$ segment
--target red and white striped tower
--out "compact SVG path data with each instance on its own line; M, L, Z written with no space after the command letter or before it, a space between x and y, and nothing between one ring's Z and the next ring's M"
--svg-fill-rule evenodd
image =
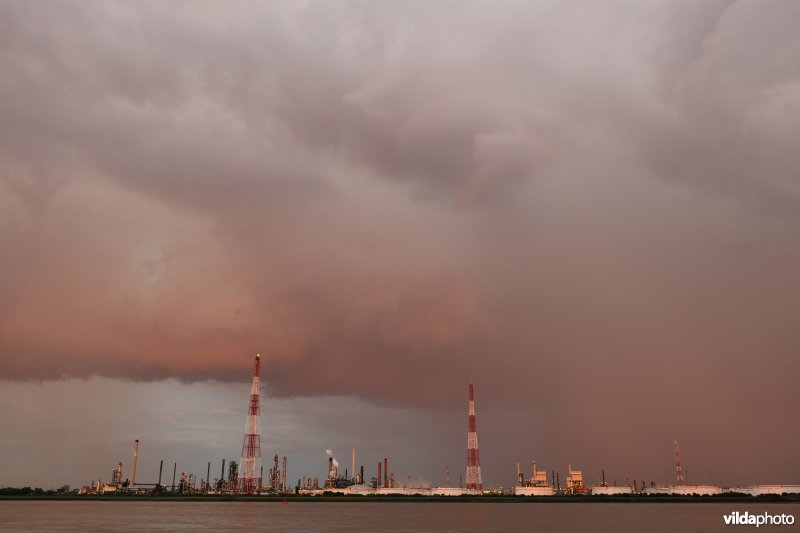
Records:
M466 488L474 490L482 491L482 485L480 461L474 404L474 397L473 384L469 383L469 404L468 427L467 454L466 481Z
M256 492L261 484L260 474L261 470L260 435L259 427L260 405L260 388L259 384L260 372L260 357L258 353L254 360L252 385L246 426L244 435L239 468L238 488L240 492L247 493Z
M675 454L676 474L676 484L679 486L685 484L679 453L679 447L677 439L674 443Z

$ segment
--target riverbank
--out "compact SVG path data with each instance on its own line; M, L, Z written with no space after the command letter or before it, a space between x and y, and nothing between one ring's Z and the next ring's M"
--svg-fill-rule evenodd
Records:
M0 495L0 501L151 501L212 502L237 502L292 503L296 502L311 503L323 502L394 503L408 502L419 503L513 503L528 504L551 503L575 503L591 504L614 503L783 503L800 503L800 494L754 496L727 494L711 496L634 495L614 496L561 496L533 497L505 495L501 496L357 496L345 495L306 496L290 495L286 496L202 495L180 495L166 494L159 495Z

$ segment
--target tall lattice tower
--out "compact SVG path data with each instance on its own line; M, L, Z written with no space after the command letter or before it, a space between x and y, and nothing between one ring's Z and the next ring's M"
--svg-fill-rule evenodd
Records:
M679 486L685 483L681 464L680 460L678 440L674 441L675 456L676 478L676 484Z
M473 384L469 383L469 404L468 427L467 452L466 481L466 488L475 490L482 491L482 485L480 461L474 404L474 395Z
M238 491L245 493L256 492L261 485L261 461L259 424L260 410L260 357L258 353L254 360L252 384L247 421L244 436L239 466Z

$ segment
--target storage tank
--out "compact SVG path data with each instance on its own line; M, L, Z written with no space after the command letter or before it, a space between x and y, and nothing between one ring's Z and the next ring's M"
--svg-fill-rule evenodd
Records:
M592 495L616 495L631 494L634 492L630 486L596 486L592 487L590 491Z
M717 486L689 485L676 485L678 486L662 487L653 487L644 489L644 494L659 494L692 495L711 495L720 494L724 492L722 488Z
M526 486L522 487L518 486L514 488L514 495L523 496L550 496L554 495L554 491L553 487L547 486Z
M748 494L755 496L767 494L800 494L800 485L791 485L775 484L771 485L757 484L749 487L740 487L727 489L728 491L733 492Z

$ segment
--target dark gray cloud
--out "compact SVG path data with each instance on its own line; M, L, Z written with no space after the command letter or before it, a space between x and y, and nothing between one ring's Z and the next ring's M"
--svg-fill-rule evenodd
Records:
M139 380L245 380L252 352L263 352L274 395L356 395L377 403L449 408L462 402L465 381L480 381L481 399L491 407L518 406L493 422L493 436L521 423L527 429L492 445L522 456L542 423L552 431L534 445L545 447L591 435L648 432L667 442L688 434L707 450L724 441L719 467L731 469L742 453L767 451L757 445L765 409L785 421L799 398L791 377L796 374L797 242L800 40L794 31L800 8L793 2L598 2L577 7L557 2L250 3L138 4L4 2L0 8L0 331L0 378L20 380L99 375ZM599 461L615 451L596 442L586 460ZM785 431L783 452L799 439L796 430ZM648 455L630 450L623 455L646 466ZM711 429L708 419L724 420L729 426ZM518 420L528 408L537 419ZM535 410L545 401L553 412Z

